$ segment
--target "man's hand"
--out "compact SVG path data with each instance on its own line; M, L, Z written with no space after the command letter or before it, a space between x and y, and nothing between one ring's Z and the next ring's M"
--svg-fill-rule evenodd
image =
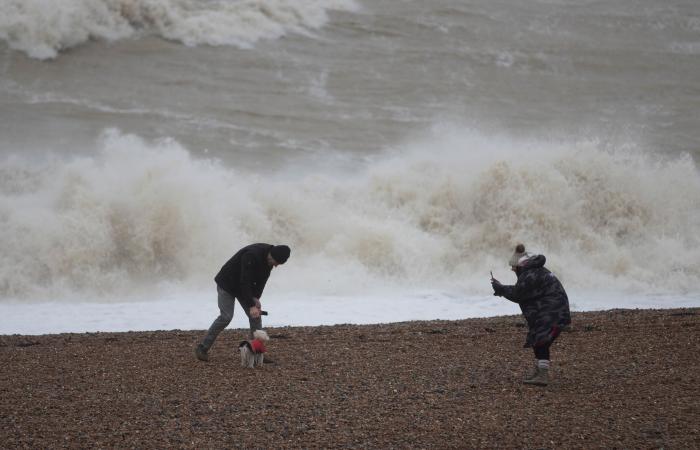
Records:
M256 306L254 306L249 309L249 313L250 317L255 319L260 317L260 309Z

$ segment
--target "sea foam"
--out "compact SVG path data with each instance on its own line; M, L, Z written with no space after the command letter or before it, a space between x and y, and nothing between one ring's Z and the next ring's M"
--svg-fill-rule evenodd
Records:
M144 35L155 35L190 46L203 45L230 45L248 48L261 39L277 39L289 33L308 33L325 25L328 19L328 10L353 10L358 6L351 0L246 0L238 1L216 0L203 1L189 0L62 0L58 2L43 0L6 0L0 3L0 38L8 43L11 48L22 51L31 57L41 59L55 58L60 51L82 44L92 39L112 41Z
M163 282L194 289L209 286L221 265L241 246L254 242L287 243L293 250L289 263L275 275L275 285L285 292L351 296L395 288L489 294L488 272L509 281L508 258L515 243L524 242L529 250L546 254L550 266L570 288L594 288L651 294L674 293L683 295L696 290L700 279L700 237L700 175L690 156L655 158L638 151L608 151L595 141L566 143L526 141L460 132L424 140L384 153L354 171L313 170L259 174L240 171L214 160L196 158L174 140L148 141L113 130L105 133L91 156L5 157L0 169L0 298L27 299L66 296L104 295L117 298L130 293L141 294Z

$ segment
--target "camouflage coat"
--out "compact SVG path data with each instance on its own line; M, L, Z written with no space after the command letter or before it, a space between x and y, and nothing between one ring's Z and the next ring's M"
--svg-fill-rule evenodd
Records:
M571 323L568 297L562 285L555 275L544 267L546 259L544 255L538 255L529 259L519 271L516 285L501 285L495 294L502 296L518 304L527 322L529 330L526 343L532 346L544 345L552 341L560 332L561 328Z

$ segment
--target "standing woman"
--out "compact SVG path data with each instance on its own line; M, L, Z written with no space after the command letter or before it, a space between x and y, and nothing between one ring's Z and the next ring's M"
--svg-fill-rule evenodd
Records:
M515 285L504 285L492 277L491 281L495 296L501 296L518 304L527 322L528 328L526 347L532 347L534 351L536 362L535 370L523 380L525 384L544 386L548 385L548 372L550 365L550 347L563 328L571 323L568 297L561 283L554 274L544 267L546 260L545 255L532 255L525 252L524 244L518 244L510 261L511 268L517 274L517 281Z

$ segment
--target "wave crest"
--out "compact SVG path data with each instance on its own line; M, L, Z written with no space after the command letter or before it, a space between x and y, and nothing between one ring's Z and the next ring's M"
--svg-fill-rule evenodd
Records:
M6 41L11 48L22 51L33 58L42 59L55 58L60 51L74 47L92 39L112 41L128 38L141 34L152 34L190 46L203 45L229 45L248 48L261 39L277 39L289 33L305 33L323 27L328 20L327 12L331 10L353 10L357 7L353 0L252 0L234 1L212 0L208 1L190 0L61 0L59 4L44 0L6 0L0 4L0 39Z

